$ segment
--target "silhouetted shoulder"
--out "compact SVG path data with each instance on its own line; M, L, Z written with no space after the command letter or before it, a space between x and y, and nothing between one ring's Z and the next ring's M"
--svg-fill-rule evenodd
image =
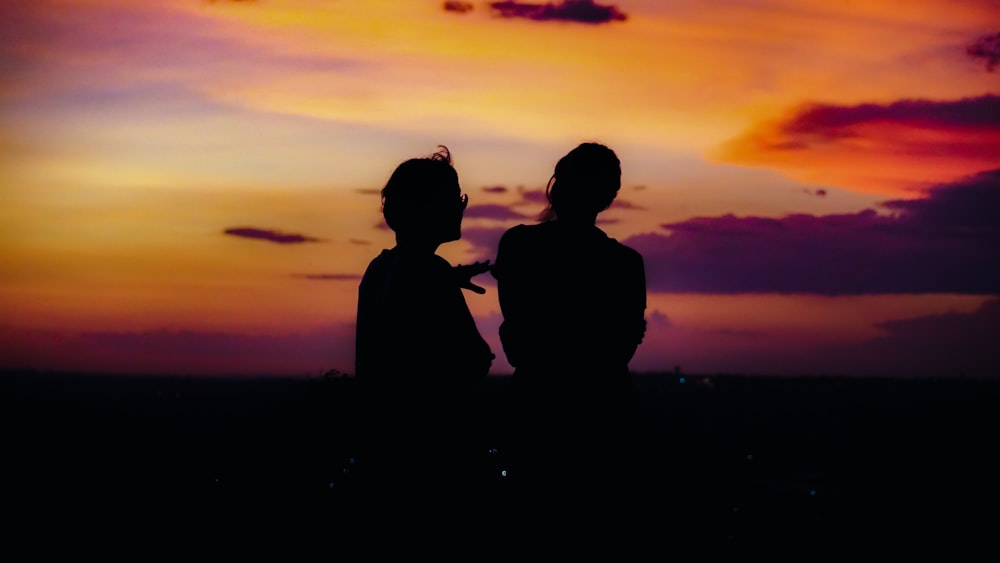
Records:
M513 268L512 261L519 263L543 262L548 266L538 265L546 269L560 263L565 264L589 262L594 263L603 263L610 260L609 267L632 269L642 267L643 259L640 253L611 237L595 226L566 226L554 221L530 225L518 225L510 228L501 237L495 262L491 271L494 278L501 279Z

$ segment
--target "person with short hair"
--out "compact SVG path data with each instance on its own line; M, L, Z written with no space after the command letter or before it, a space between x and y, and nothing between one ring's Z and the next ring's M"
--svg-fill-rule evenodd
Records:
M450 478L463 470L470 439L470 408L481 381L488 374L495 356L479 331L461 289L485 292L470 279L489 270L489 261L456 267L435 253L441 244L461 239L461 224L468 197L463 194L447 147L441 146L439 151L428 157L409 159L398 165L381 191L383 220L395 232L396 246L384 250L369 263L358 287L355 376L364 400L367 447L360 463L375 490L402 495L448 486Z

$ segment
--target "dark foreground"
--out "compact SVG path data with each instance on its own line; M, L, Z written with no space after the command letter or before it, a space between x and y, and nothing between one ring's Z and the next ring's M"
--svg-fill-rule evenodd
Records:
M86 531L90 538L120 538L127 529L175 546L186 539L216 536L224 530L244 545L276 530L294 530L304 538L343 548L375 531L382 539L367 544L370 550L404 548L395 542L411 531L433 552L476 538L468 560L480 560L477 551L523 553L522 548L587 551L591 544L638 546L657 559L679 549L795 550L808 560L821 553L945 549L954 554L996 549L1000 464L994 460L1000 419L1000 381L808 378L636 376L643 417L634 434L641 451L613 504L595 500L589 484L603 485L599 460L607 460L607 452L582 452L571 498L550 498L545 491L523 489L505 454L509 450L507 378L491 378L480 394L475 419L477 458L456 503L430 493L412 505L378 497L358 486L354 382L350 377L241 379L40 374L28 372L0 375L3 449L1 495L8 539L40 532Z

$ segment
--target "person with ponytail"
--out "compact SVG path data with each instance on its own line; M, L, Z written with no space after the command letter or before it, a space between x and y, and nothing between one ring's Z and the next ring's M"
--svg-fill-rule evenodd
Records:
M624 465L629 455L628 436L637 419L637 408L629 364L645 335L646 283L644 261L640 253L610 237L597 226L597 216L611 206L621 187L621 162L614 151L601 143L584 142L567 153L556 164L546 189L547 205L536 224L520 224L509 229L502 235L491 272L497 283L498 298L503 318L499 331L504 354L514 370L511 380L515 425L517 429L515 479L519 475L538 490L586 484L589 490L598 481L624 477L613 472Z

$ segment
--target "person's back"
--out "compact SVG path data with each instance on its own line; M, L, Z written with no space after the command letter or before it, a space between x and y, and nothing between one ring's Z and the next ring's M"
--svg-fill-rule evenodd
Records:
M546 193L550 202L539 224L514 226L502 235L492 272L497 281L498 296L503 316L500 332L504 353L514 369L512 380L520 470L529 473L533 491L576 483L620 482L619 463L629 456L627 442L638 415L629 363L645 334L646 281L642 255L609 237L596 226L596 216L611 205L620 186L620 165L616 155L605 146L586 142L560 159ZM597 479L585 472L589 468L603 472ZM610 452L621 448L622 459Z
M500 332L504 349L519 378L537 380L539 385L547 381L560 386L572 384L572 390L601 392L618 376L627 374L629 362L644 334L645 277L641 255L592 226L568 225L555 221L532 225L520 225L509 230L502 239L494 272L500 284L504 320Z
M396 247L381 252L369 265L359 287L357 338L356 375L372 393L388 396L442 398L446 395L466 395L473 391L490 367L492 355L486 342L480 335L448 262L435 254L417 253Z

